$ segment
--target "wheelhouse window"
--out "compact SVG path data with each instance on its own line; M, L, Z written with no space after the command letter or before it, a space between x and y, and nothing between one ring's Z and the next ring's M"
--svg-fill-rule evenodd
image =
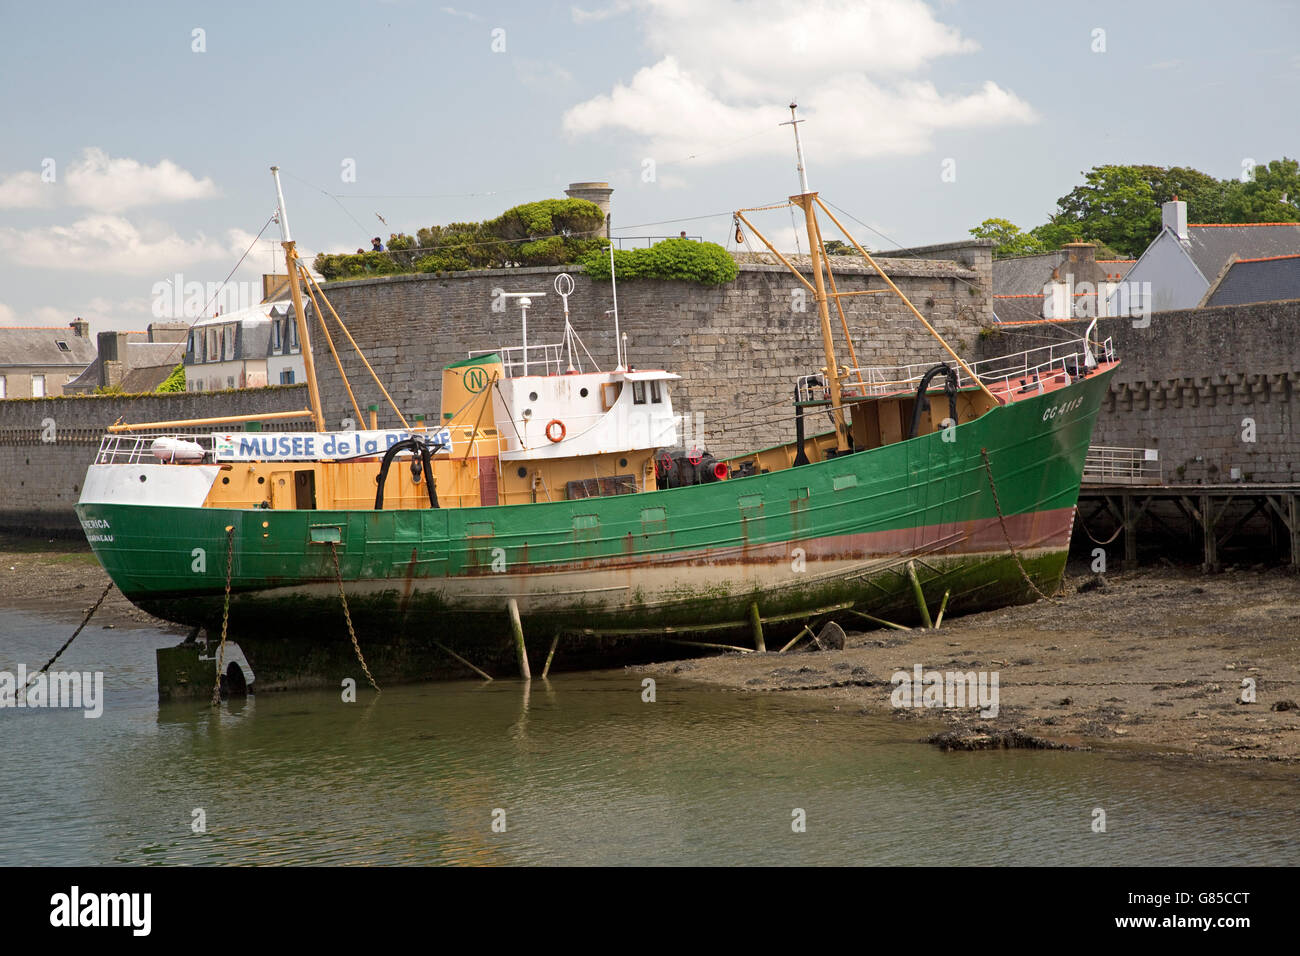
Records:
M658 380L650 381L650 399L651 403L662 403L662 395L661 384Z
M634 404L646 404L646 390L644 381L635 381L632 383L633 389L633 400Z

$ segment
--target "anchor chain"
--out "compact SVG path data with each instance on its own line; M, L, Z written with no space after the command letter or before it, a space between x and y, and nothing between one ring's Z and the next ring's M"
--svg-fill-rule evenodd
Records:
M50 668L78 636L101 605L113 587L111 579L97 600L87 612L80 624L69 638L35 675L34 674L24 690L29 689L38 677Z
M218 661L216 669L212 701L212 706L218 706L220 701L221 679L223 675L226 643L227 637L233 558L233 525L226 528L228 542L227 553L224 607Z
M336 543L331 541L330 546L343 610L348 629L355 652L366 678L378 694L382 691L371 674L358 643L345 594L337 552Z
M1022 577L1031 589L1042 598L1053 604L1060 604L1051 596L1046 594L1036 585L1028 574L1014 546L1005 522L1005 518L1002 511L986 448L981 448L981 455L993 498L1000 525L1010 553Z

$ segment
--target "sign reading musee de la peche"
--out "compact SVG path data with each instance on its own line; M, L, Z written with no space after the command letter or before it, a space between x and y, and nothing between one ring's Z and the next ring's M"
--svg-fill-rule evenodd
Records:
M282 461L328 459L335 460L382 455L397 442L413 437L425 439L432 453L449 450L451 446L450 429L444 428L436 432L411 432L399 430L287 433L235 432L216 436L215 459L219 461Z

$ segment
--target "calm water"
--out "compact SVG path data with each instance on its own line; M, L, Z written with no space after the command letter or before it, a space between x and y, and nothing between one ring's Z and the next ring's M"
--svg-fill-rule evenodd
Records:
M154 689L154 649L179 639L150 630L92 628L71 647L59 667L105 671L105 714L91 721L76 711L0 709L0 864L280 864L301 863L672 864L1137 864L1300 863L1299 784L1255 781L1207 768L1177 768L1099 755L1024 751L949 755L916 743L917 729L776 695L740 694L659 680L656 704L642 703L640 678L619 672L564 675L545 683L449 683L396 687L347 705L334 693L276 694L223 706L219 715L199 704L159 706ZM70 633L74 623L0 609L0 670L39 666ZM1092 808L1105 808L1108 833L1091 833ZM791 832L792 809L807 811L807 833ZM190 830L195 808L206 812L207 833ZM507 832L492 832L493 810L504 809Z

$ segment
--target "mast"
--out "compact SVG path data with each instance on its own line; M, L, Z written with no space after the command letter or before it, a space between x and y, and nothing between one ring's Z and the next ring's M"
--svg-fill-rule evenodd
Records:
M815 298L818 309L826 363L826 379L830 395L838 453L848 453L850 445L847 423L842 404L842 390L838 363L833 342L828 300L823 274L820 234L816 221L815 203L818 195L809 189L798 128L801 121L796 116L797 103L791 102L790 107L792 119L779 125L791 125L794 131L798 169L802 194L790 197L790 201L803 209L810 250L811 266L815 283Z
M300 348L303 357L311 410L316 429L323 432L326 428L320 400L317 378L302 298L298 259L295 243L292 239L279 177L279 166L272 166L271 171L275 182L277 198L277 216L282 236L282 240Z

